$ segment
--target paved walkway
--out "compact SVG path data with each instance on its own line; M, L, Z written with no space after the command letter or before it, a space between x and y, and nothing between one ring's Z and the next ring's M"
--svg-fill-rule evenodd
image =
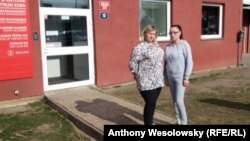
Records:
M75 88L52 91L45 93L45 97L48 103L49 104L71 120L76 126L91 137L98 141L102 141L103 139L104 125L126 125L143 124L142 113L143 107L115 97L107 94L103 93L94 86L85 86L83 87L79 87ZM175 124L175 119L167 115L156 112L155 115L155 123L164 125L171 124Z
M243 54L242 57L242 64L247 67L250 67L250 54Z

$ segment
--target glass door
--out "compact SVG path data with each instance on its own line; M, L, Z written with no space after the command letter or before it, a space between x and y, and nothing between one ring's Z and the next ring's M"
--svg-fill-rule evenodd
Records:
M40 11L40 17L42 54L44 86L45 91L68 88L73 87L94 84L94 66L93 43L93 39L92 16L91 9L90 5L88 1L84 3L84 0L72 1L62 1L52 0L48 1L44 0L39 2L41 6Z

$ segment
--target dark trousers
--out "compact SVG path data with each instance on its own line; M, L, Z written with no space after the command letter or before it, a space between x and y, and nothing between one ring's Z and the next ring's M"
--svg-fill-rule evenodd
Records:
M140 93L143 98L145 102L143 115L144 119L144 125L152 125L153 123L153 119L156 106L156 103L159 96L162 88L160 87L161 88L154 89L152 90L140 91Z

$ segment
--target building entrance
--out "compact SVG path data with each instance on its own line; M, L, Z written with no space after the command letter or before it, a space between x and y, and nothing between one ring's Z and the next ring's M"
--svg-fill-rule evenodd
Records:
M40 21L42 52L43 71L43 75L44 87L45 91L53 90L86 85L94 84L94 66L93 35L92 18L91 1L87 0L70 1L68 0L40 0Z

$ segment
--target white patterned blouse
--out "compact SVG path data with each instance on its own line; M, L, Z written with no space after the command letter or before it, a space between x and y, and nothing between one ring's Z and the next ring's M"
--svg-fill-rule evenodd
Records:
M129 67L131 71L135 76L136 81L137 83L137 87L140 91L151 90L164 86L163 65L164 50L157 44L159 43L151 43L151 44L144 41L142 42L141 42L136 46L133 49L129 63Z

